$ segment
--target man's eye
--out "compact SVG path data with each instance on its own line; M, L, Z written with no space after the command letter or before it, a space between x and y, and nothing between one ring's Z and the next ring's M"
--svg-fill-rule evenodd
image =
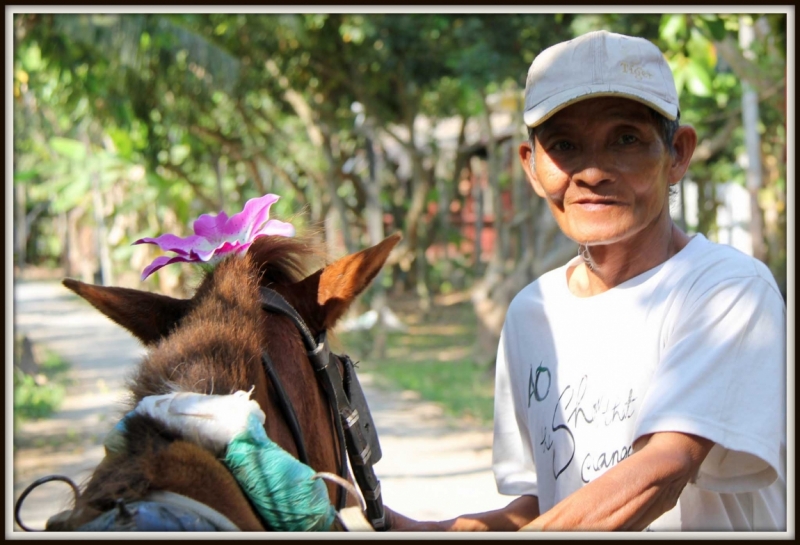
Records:
M630 144L634 143L638 141L637 137L631 134L623 134L619 139L620 143L625 144Z
M559 151L564 151L568 150L573 149L573 147L571 143L567 141L556 141L551 147L552 150Z

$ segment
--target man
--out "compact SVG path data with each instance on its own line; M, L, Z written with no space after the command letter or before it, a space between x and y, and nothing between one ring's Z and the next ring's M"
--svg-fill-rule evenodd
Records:
M771 274L762 263L727 246L711 243L700 234L690 237L674 224L669 213L669 193L686 172L698 138L693 128L679 125L679 103L672 75L659 49L644 39L598 31L553 46L536 57L528 73L524 119L531 137L519 150L523 168L536 193L545 200L563 232L579 244L580 255L521 290L509 307L498 351L493 466L500 493L520 496L503 509L437 522L417 522L391 512L394 530L786 530L785 305Z

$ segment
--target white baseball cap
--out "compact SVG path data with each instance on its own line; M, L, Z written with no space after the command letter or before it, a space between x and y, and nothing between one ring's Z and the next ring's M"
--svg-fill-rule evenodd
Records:
M603 96L619 96L640 102L656 110L670 120L675 120L679 112L679 101L672 73L661 51L652 43L645 39L617 34L602 30L588 33L572 40L557 44L542 51L534 60L528 72L525 94L524 122L529 127L537 126L562 109L581 100Z

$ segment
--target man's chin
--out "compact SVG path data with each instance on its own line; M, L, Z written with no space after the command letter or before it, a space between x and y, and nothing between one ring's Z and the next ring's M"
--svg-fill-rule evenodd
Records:
M591 247L609 245L624 241L628 237L615 233L600 234L596 233L582 233L577 235L568 237L575 242L583 246Z

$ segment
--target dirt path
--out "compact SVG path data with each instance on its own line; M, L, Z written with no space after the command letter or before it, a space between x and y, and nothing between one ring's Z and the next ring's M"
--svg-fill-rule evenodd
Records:
M52 474L66 475L79 484L102 459L102 439L120 416L120 401L124 399L123 380L144 352L136 340L59 284L52 282L17 282L14 287L14 333L24 333L34 342L60 355L71 364L70 383L61 411L46 420L24 423L14 430L13 477L13 498L7 493L7 502L15 501L25 487L38 478ZM369 374L359 374L382 442L383 459L374 467L381 482L385 504L415 519L446 519L460 514L497 508L508 503L510 498L497 494L491 471L491 431L453 422L443 417L441 409L435 404L419 401L412 392L395 392L376 389ZM21 519L31 528L42 528L47 518L68 505L71 495L66 485L56 483L40 487L26 499ZM6 533L20 530L13 520L11 502L6 511Z

